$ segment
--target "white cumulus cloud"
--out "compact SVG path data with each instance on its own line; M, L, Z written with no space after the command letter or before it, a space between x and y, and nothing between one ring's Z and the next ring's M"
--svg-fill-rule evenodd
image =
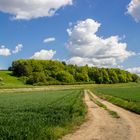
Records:
M23 45L22 44L18 44L15 48L16 49L11 52L14 54L15 54L21 51L23 47Z
M43 39L45 40L42 42L46 43L53 42L56 40L54 37L50 37L50 38Z
M66 62L79 65L83 65L87 64L93 66L105 67L108 66L116 66L123 62L129 57L136 54L133 52L125 50L127 49L127 45L126 43L122 43L119 36L113 36L106 38L101 37L96 34L96 33L101 25L101 24L96 21L95 21L92 19L87 19L84 21L78 21L76 25L73 27L67 30L69 36L69 40L67 44L67 47L71 55L71 58Z
M51 16L53 16L58 9L67 5L72 5L72 0L0 0L0 11L6 13L12 14L14 19L23 19L27 20L35 18Z
M140 67L134 67L132 68L128 68L127 71L128 71L135 74L140 74Z
M140 19L140 0L131 0L127 8L127 13L131 15L135 20L136 21L138 22Z
M3 44L0 48L0 56L7 56L11 55L11 53L10 49L6 48Z
M29 58L33 59L44 60L49 60L53 58L56 53L56 51L52 50L42 50L38 52L35 52L33 56Z

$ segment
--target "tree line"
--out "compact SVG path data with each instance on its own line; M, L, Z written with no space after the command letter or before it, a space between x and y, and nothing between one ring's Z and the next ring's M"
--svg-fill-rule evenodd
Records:
M12 62L12 66L8 69L12 71L13 75L19 77L25 84L38 85L43 85L62 84L69 84L86 83L105 84L125 83L130 82L136 82L139 80L139 76L136 75L124 70L121 70L117 68L102 68L92 67L88 67L88 65L82 66L73 65L58 61L54 60L36 60L31 59L27 60L17 60Z

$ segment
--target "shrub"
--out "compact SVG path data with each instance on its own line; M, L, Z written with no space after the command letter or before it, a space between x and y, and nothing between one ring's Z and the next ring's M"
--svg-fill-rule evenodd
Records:
M32 84L32 85L36 83L36 84L39 83L46 83L46 78L44 73L42 72L33 72L32 75L31 74L26 82L28 84Z
M24 83L25 85L26 83L26 82L28 79L28 77L24 76L20 76L22 77L17 78Z
M73 83L75 81L73 75L72 75L69 73L65 71L61 71L57 73L57 80L63 82L69 83Z

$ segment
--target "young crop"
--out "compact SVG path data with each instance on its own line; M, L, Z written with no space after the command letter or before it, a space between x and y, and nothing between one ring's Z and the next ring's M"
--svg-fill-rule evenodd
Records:
M0 139L5 140L9 139L20 140L43 140L45 139L50 140L54 140L59 138L63 135L67 133L76 126L80 124L84 119L84 117L86 113L86 109L85 105L83 101L83 93L79 90L66 90L62 91L41 92L15 93L1 93L0 96Z

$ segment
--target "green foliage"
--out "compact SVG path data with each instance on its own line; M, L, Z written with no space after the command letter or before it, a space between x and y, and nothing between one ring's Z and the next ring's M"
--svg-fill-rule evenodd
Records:
M42 85L55 84L72 84L80 82L88 83L107 84L121 83L134 82L138 82L140 78L136 75L123 70L112 68L111 69L107 68L100 68L84 66L68 65L66 63L57 61L47 60L33 60L29 59L31 60L18 60L13 62L11 67L9 68L13 71L13 75L20 77L24 76L28 78L27 79L26 83L33 85L37 85L38 83L42 83Z
M69 73L65 71L61 71L57 73L57 77L56 75L58 81L69 83L74 83L75 80L74 79L73 75L72 75Z
M31 65L30 65L28 61L20 60L16 61L15 60L12 64L12 68L11 68L13 71L13 75L20 76L29 76L31 74L32 70L33 70Z
M108 73L110 78L110 83L119 83L118 75L117 74L115 71L116 70L111 69L107 71L109 72Z
M134 84L130 83L132 84L124 84L108 86L98 86L94 89L94 93L95 93L102 98L107 100L117 105L134 112L140 114L140 86L139 82L138 84Z
M26 83L29 84L33 84L31 85L35 84L40 83L45 83L46 81L45 74L42 72L33 72L32 75L28 76L30 77L28 78Z
M86 107L83 101L83 93L80 92L82 91L76 90L66 90L64 91L57 91L39 92L11 93L1 93L0 96L0 139L4 139L7 140L11 139L18 140L56 140L73 129L74 127L78 125L84 120L86 112Z
M81 73L76 73L75 77L76 81L80 82L84 82L82 81L87 82L90 80L88 80L89 78L87 74Z
M139 82L140 79L138 75L134 74L132 76L132 81L135 82Z

